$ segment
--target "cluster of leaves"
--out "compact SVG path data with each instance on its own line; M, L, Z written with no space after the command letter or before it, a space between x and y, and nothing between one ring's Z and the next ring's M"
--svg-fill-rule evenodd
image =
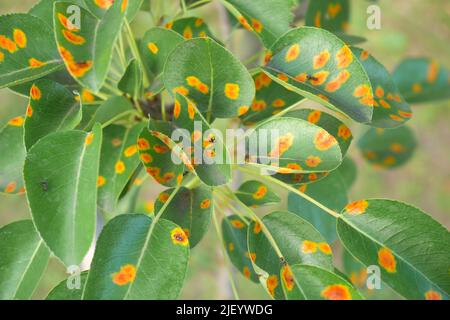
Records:
M76 0L62 2L40 1L28 14L0 16L0 88L6 87L30 98L25 115L10 120L0 133L0 145L5 152L0 161L0 190L9 194L26 194L33 219L13 223L0 229L0 297L6 299L30 299L52 255L68 267L80 265L94 242L96 251L89 269L81 274L81 290L69 290L64 281L49 294L48 299L168 299L178 297L186 275L190 253L214 221L222 245L233 265L248 279L259 284L275 299L363 299L357 287L361 282L360 266L379 265L383 281L404 297L412 299L447 299L450 291L450 236L448 230L422 211L404 203L383 199L360 200L349 203L348 191L356 177L355 163L345 155L354 137L349 127L350 121L371 127L358 143L363 155L376 166L395 167L407 161L415 147L414 137L404 124L413 116L409 104L449 97L449 73L432 60L407 59L391 75L369 52L349 45L364 39L347 34L350 1L310 1L303 27L292 28L294 0L220 0L230 14L229 20L259 37L263 49L254 54L265 62L250 71L212 32L201 18L188 16L189 10L210 1L181 1L181 10L158 16L161 1L151 2L155 25L137 42L129 23L144 6L142 0ZM277 141L266 141L267 156L279 155L279 165L266 167L260 159L247 158L244 166L212 161L198 164L191 151L197 143L204 147L204 159L220 153L226 159L236 152L212 133L203 135L195 129L194 120L211 130L216 119L238 119L241 127L251 127L243 137L253 140L273 128L281 134ZM168 188L157 197L152 215L136 214L136 197L145 178L151 176L155 182ZM340 241L353 261L343 274L334 266L331 243ZM261 218L252 209L279 203L281 199L273 187L288 191L288 211L275 211ZM188 131L194 140L192 148L183 149L171 133L179 127ZM251 177L233 192L228 185L235 170ZM319 109L298 108L307 99L326 107ZM98 210L106 223L95 241ZM82 23L77 26L72 18L77 6ZM270 170L273 175L260 175L261 169ZM180 161L172 161L174 154Z

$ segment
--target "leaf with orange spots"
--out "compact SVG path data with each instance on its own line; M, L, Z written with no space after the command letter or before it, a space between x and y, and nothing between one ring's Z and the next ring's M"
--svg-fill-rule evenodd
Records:
M413 156L417 146L417 141L414 132L407 125L393 129L388 129L384 130L371 128L358 140L358 147L362 155L369 163L378 168L393 169L401 166L407 163Z
M450 243L450 234L446 228L419 209L407 204L392 200L372 199L349 204L342 212L338 219L337 228L338 234L345 248L358 260L366 266L374 265L379 267L381 272L381 279L393 289L407 299L424 299L427 292L432 290L440 294L443 299L448 299L450 290L450 279L447 274L450 263L450 257L448 250Z
M196 17L186 17L188 18L183 18L170 22L166 24L166 28L174 31L181 35L187 40L194 38L199 38L197 37L203 38L208 37L216 40L217 41L213 34L210 30L208 26L203 19Z
M371 55L368 52L358 48L352 47L351 50L361 63L365 69L369 77L373 89L374 97L374 110L372 120L370 125L376 127L390 128L400 126L411 119L413 115L410 107L401 94L391 76L384 66L380 63Z
M94 14L99 20L103 19L111 8L114 1L110 0L83 0L88 10ZM121 11L126 10L126 16L128 21L131 22L137 14L143 4L144 0L123 0L120 5Z
M373 95L369 78L364 68L345 43L336 36L328 31L312 27L302 27L289 31L278 40L271 49L272 57L263 69L273 80L278 82L287 88L307 98L315 101L335 111L341 112L358 122L367 123L371 121L373 110L373 101L369 99ZM322 52L329 52L329 60L319 69L314 69L314 63ZM286 58L289 51L294 46L300 46L300 53L296 60L288 62ZM354 90L360 86L368 87L365 93L366 100L354 95Z
M339 275L317 266L297 264L290 267L292 272L295 285L294 286L294 290L289 291L283 281L283 288L288 300L363 300L364 298L348 281Z
M41 138L51 133L59 131L65 131L73 129L80 123L82 116L80 102L76 101L74 94L61 85L50 80L39 80L32 85L41 91L41 97L35 100L32 93L29 101L27 114L24 126L24 135L25 145L28 150Z
M269 189L267 185L258 181L252 180L243 183L235 192L236 196L238 197L241 202L248 206L256 208L256 207L268 205L272 205L280 202L280 199L276 193Z
M277 211L263 217L262 221L273 236L274 240L281 252L286 263L290 265L299 264L308 264L322 267L330 271L333 271L332 258L332 254L324 253L318 249L313 253L302 250L304 241L310 241L316 244L327 243L322 236L310 223L294 214L289 212L283 212ZM254 221L249 228L248 237L249 251L256 253L255 265L269 275L275 275L279 276L283 265L264 233L260 232L256 234L252 231L256 225ZM279 278L278 285L274 290L275 299L284 299L285 295L282 288L281 281Z
M238 215L233 215L226 217L222 220L221 227L223 239L223 244L230 260L237 270L248 279L256 283L259 283L259 278L253 267L252 258L255 262L258 257L254 254L250 253L248 249L247 239L248 221L244 221ZM239 221L245 228L238 228L234 227L232 221Z
M290 24L293 18L291 11L291 5L290 1L284 0L260 0L256 1L238 0L220 0L225 6L236 18L242 24L244 28L254 32L261 40L265 47L269 48L274 43L278 37L282 36L285 32L289 30Z
M147 31L140 42L139 47L146 73L151 82L151 92L158 92L163 88L162 75L167 58L177 45L183 42L184 40L182 36L175 32L161 27L156 27Z
M441 100L446 100L450 99L450 72L441 63L435 60L427 58L409 58L404 60L397 66L393 72L393 78L399 90L406 101L412 104L424 103Z
M250 107L255 94L255 90L253 80L244 65L225 48L210 38L196 38L184 42L178 45L168 57L164 72L164 80L165 88L175 95L177 92L184 95L196 104L201 113L210 121L212 117L221 118L229 118L238 117L241 113L241 107Z
M167 207L162 217L179 225L185 232L188 237L190 246L192 248L196 246L205 235L209 228L213 207L212 190L208 187L202 185L194 189L180 188L179 190ZM158 197L155 203L155 212L159 211L165 203L161 201L165 197ZM164 193L171 194L175 189L165 190Z
M8 121L8 122L0 131L0 148L5 151L0 158L0 194L19 194L24 193L23 171L23 167L26 155L26 151L23 138L24 132L23 126L24 122L24 117L17 117Z
M67 17L68 8L73 4L65 2L57 2L54 6L54 31L60 56L63 58L66 68L75 80L82 86L89 89L94 93L98 93L104 84L107 74L111 64L113 48L119 35L125 19L125 12L121 11L121 6L124 0L117 0L100 20L99 20L84 8L80 7L81 24L79 29L74 29L72 25L67 25L61 17ZM78 37L84 39L83 43L77 41ZM67 32L71 32L76 37L68 36Z
M305 18L305 25L325 29L334 33L337 33L347 31L349 25L350 15L350 5L349 0L314 0L309 3Z
M53 34L51 28L38 18L28 14L13 14L9 15L0 16L0 88L19 85L42 77L63 68L63 63L57 52ZM17 38L20 33L20 40ZM19 41L19 46L15 41ZM16 32L16 40L14 35Z
M256 128L249 136L249 141L262 141L259 143L259 155L251 155L249 161L260 167L272 172L279 172L278 176L288 176L290 180L296 173L313 173L317 174L330 171L338 167L342 160L344 154L337 140L325 130L314 124L299 118L287 116L280 118L274 119L264 122ZM303 177L298 181L292 183L298 183L303 182ZM265 143L262 137L267 137Z
M38 231L48 247L66 266L79 265L88 251L94 238L96 220L97 182L102 134L100 125L95 125L92 132L88 133L80 131L66 131L53 133L44 137L34 144L27 154L24 167L24 177L28 201L33 219Z
M23 220L3 226L0 230L0 299L5 300L26 300L31 298L47 266L51 254L37 233L31 220Z
M50 291L45 300L59 300L78 301L82 299L83 289L87 279L88 275L88 270L80 273L80 289L72 289L68 288L68 281L70 282L74 278L67 278L62 281Z
M171 123L160 121L150 120L149 125L150 131L148 128L144 128L141 132L137 141L141 161L149 175L158 183L168 187L175 187L180 183L179 176L183 178L186 168L180 157L172 152L172 148L175 144L170 138L174 129L175 129ZM177 160L173 161L172 156ZM165 142L170 143L168 146Z
M297 94L286 89L282 86L274 81L264 73L260 72L253 76L254 84L255 82L256 93L255 97L247 112L240 117L245 125L250 125L269 118L280 111L301 101L302 97Z
M103 229L98 240L94 256L84 290L82 298L86 300L144 300L175 299L179 296L187 271L190 251L189 246L174 243L172 236L173 230L180 230L179 226L168 220L160 219L156 222L147 215L137 214L125 214L117 217L110 221ZM180 233L180 238L186 235ZM120 280L120 272L123 276Z
M101 150L99 174L97 175L102 178L102 183L97 184L98 192L98 198L97 203L104 216L108 219L116 215L117 203L121 194L140 163L139 151L137 143L138 137L145 125L141 123L131 127L126 127L119 125L112 125L105 128L103 132L103 138Z

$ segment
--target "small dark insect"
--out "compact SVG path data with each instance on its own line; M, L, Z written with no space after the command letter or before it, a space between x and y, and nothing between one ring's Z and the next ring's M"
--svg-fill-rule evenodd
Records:
M215 143L216 139L216 138L217 137L214 136L210 137L208 141L211 143Z
M46 181L42 181L40 184L42 188L43 191L46 192L48 191L49 185L48 187L48 182Z
M310 75L306 75L308 76L306 77L309 82L309 80L318 81L318 78L314 77Z
M287 265L287 263L284 257L281 257L280 260L280 264L283 266Z

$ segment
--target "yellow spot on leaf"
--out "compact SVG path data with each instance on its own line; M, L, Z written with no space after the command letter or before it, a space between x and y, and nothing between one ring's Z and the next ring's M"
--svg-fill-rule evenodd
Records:
M115 171L117 174L121 174L125 172L126 168L126 167L123 161L118 161L115 165Z
M157 44L153 42L149 42L148 44L148 48L155 56L158 53L159 49L157 45L155 45Z
M30 90L30 97L34 100L40 100L42 95L41 92L41 91L37 86L33 84Z
M270 157L277 158L284 154L287 150L288 151L293 144L294 140L294 137L292 133L288 133L278 138L275 144L274 148L269 154Z
M288 267L287 265L282 268L281 275L283 282L285 286L288 291L292 291L294 287L295 284L293 274L289 266Z
M171 237L172 241L175 245L188 246L189 244L188 236L186 234L181 228L177 227L171 231Z
M89 132L91 133L88 133L85 139L85 145L90 145L92 142L94 137L94 133L93 132Z
M314 139L314 144L317 150L324 151L329 149L338 143L334 136L330 135L327 131L323 129L319 129Z
M318 69L322 68L328 63L330 56L330 54L328 50L324 50L316 56L314 57L313 62L313 67L314 69Z
M324 288L321 293L321 296L326 299L331 300L352 300L352 297L348 287L345 285L339 284L335 284L337 285L331 285Z
M331 248L328 243L322 242L323 243L319 243L318 246L319 250L325 254L329 255L333 253L332 252Z
M149 150L150 148L150 144L148 140L143 138L139 138L138 141L138 149L142 151Z
M66 40L76 45L81 45L85 43L86 42L85 38L79 35L77 35L68 30L64 29L61 30L61 31Z
M308 240L304 240L302 243L301 248L301 252L305 254L311 254L316 252L317 250L317 243L313 241Z
M257 190L253 195L253 198L256 199L260 199L264 197L267 193L267 187L264 185L260 185Z
M347 140L352 136L351 130L344 124L343 124L339 126L338 131L338 137L339 137L346 141Z
M97 181L97 188L99 188L103 186L104 184L105 186L106 181L105 177L101 176L98 176Z
M381 248L378 252L378 264L389 273L395 273L396 271L396 260L392 252L392 251L387 248Z
M25 48L27 44L27 38L24 32L20 29L14 29L13 33L13 37L15 42L19 48Z
M305 162L308 167L312 167L313 168L318 166L322 161L319 156L309 156L306 160Z
M288 50L285 57L285 61L289 63L297 59L300 54L300 45L298 44L293 44Z
M358 200L347 205L345 208L346 213L350 214L351 215L356 215L363 214L366 210L368 208L369 204L366 200Z
M311 84L316 86L321 85L326 82L327 79L329 75L329 72L327 71L321 71L316 73L310 77L310 82Z
M321 111L317 110L315 110L310 112L307 118L308 122L315 124L317 124L319 121L321 117Z
M137 145L132 145L125 149L124 153L125 157L129 158L133 156L133 155L137 153L138 149Z
M136 277L136 268L133 264L128 264L120 268L122 269L118 272L113 274L112 277L112 281L117 285L121 286L125 285L134 281Z
M230 221L231 224L234 228L241 229L245 227L245 225L242 221L237 219L234 219Z
M226 97L232 100L235 100L239 98L240 88L238 84L228 83L225 86L225 90L224 90Z
M442 300L442 295L437 292L430 289L430 290L425 293L425 299L428 300Z
M275 297L275 290L278 286L278 278L276 275L272 275L268 277L266 281L266 285L269 292L272 297Z
M4 190L5 193L12 193L16 190L17 184L16 182L9 182L6 186Z
M346 45L340 49L337 53L336 56L337 66L339 69L344 68L346 68L352 63L353 59L353 55L351 51L347 45Z
M211 203L210 199L205 199L201 202L200 207L202 209L207 209L209 208Z

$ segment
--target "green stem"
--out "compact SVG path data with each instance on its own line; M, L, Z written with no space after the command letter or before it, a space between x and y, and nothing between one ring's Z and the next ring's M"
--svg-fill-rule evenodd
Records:
M187 9L185 0L181 0L180 3L181 1L182 12L183 10L183 14L184 16L187 12Z
M130 47L131 51L132 51L133 55L138 62L140 66L143 73L144 79L144 87L146 88L149 86L150 82L144 65L135 41L133 32L128 21L125 21L125 25L128 37L127 36Z
M138 115L136 111L134 110L130 110L128 111L123 113L116 116L112 118L106 122L101 125L102 129L114 123L118 120L122 119L123 118L127 115L130 114L130 115L135 114L133 115Z
M105 82L103 86L105 88L109 90L113 93L120 96L124 93L123 92L114 87L106 82Z
M236 209L232 203L235 200L233 200L224 193L219 193L219 190L215 190L215 193L220 199L223 203L227 203L227 201L229 205L226 207L229 209L235 214L239 216L244 222L247 226L248 224L247 220L238 209Z
M162 92L160 96L161 98L161 108L162 120L165 121L166 121L166 114L165 97L164 92Z
M269 183L277 185L290 191L312 203L326 212L335 218L339 218L340 214L329 208L325 206L316 200L295 188L290 185L285 183L282 181L272 177L268 175L261 175L254 171L244 167L238 166L233 166L238 170L260 178L268 182ZM246 164L249 165L251 166L251 164Z
M214 207L213 212L212 217L213 215L213 220L217 235L220 242L219 246L220 246L224 261L227 260L227 256L228 257L224 248L225 246L222 233L219 226L216 215L216 208L219 212L221 210L215 206ZM235 280L232 271L230 267L225 268L227 269L229 275L231 287L235 298L235 300L240 300L239 297L236 287Z

